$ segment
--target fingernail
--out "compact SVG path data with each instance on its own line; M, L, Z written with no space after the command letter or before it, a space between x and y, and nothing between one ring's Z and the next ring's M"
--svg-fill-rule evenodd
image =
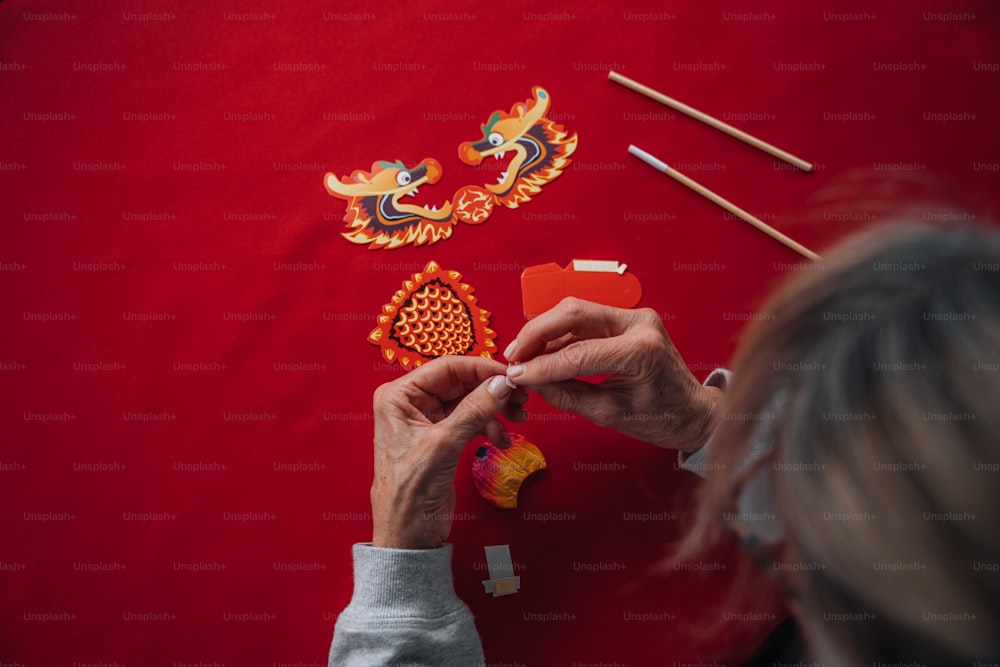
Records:
M516 339L510 343L506 348L503 353L504 357L509 360L514 353L517 347L517 341Z
M488 386L488 391L496 398L500 400L506 399L508 397L512 390L507 381L507 377L498 375L491 380Z
M508 367L506 377L513 379L522 375L524 371L524 368L523 364L518 364Z
M501 449L507 449L511 446L511 441L509 435L506 431L502 431L501 434L499 443L494 443Z

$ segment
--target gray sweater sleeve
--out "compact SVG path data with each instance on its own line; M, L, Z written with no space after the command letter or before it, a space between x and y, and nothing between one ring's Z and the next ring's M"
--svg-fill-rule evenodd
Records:
M353 548L354 570L354 592L350 603L337 619L329 657L329 665L350 667L392 665L396 667L424 666L467 667L481 666L485 663L481 644L470 611L454 592L451 569L452 545L435 549L407 550L373 547L369 544L355 544Z
M756 538L771 542L779 540L785 535L785 528L778 515L773 494L773 480L771 466L765 466L748 481L738 500L737 511L742 522L750 527ZM749 449L740 464L740 470L745 470L769 454L774 445L776 427L784 402L784 396L780 393L772 399L765 409L758 414ZM713 450L719 445L714 433L701 449L689 455L679 452L679 462L682 467L704 478L708 476L715 465L711 460ZM705 381L704 385L719 387L724 393L731 376L729 370L717 369Z
M775 415L778 405L773 403L769 408L760 415L761 419L756 428L752 437L751 449L741 465L748 467L769 453L773 445L775 425ZM709 461L711 457L711 453L716 446L716 437L712 435L702 448L690 454L678 452L678 459L681 467L695 473L703 478L707 477L712 465ZM702 384L706 386L717 387L724 392L732 376L731 372L725 369L715 369Z

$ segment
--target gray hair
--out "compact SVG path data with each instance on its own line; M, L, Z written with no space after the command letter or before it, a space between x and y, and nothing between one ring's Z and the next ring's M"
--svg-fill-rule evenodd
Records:
M857 235L830 252L823 268L799 272L761 308L774 316L756 321L744 335L734 365L734 380L726 395L727 414L759 414L779 392L784 398L783 414L776 425L771 475L774 495L786 536L786 560L815 567L784 568L796 571L789 583L797 591L796 614L814 659L829 665L914 661L920 664L957 664L1000 657L1000 524L1000 234L987 228L890 225ZM718 428L715 461L721 473L704 484L698 522L688 541L705 539L732 495L755 424L746 420L724 419Z

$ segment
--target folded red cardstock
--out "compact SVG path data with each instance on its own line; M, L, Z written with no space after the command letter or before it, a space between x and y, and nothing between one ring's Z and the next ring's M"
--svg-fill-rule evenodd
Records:
M630 308L638 304L641 297L641 284L633 274L627 272L627 266L614 261L592 260L574 260L564 268L555 263L549 263L528 267L522 272L521 280L523 311L526 318L530 319L552 308L564 298L570 296L615 307Z

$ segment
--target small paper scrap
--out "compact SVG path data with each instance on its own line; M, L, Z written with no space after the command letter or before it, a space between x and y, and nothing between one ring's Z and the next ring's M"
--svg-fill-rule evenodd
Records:
M486 593L498 597L517 593L520 587L520 577L514 575L513 565L508 544L484 547L490 579L482 581Z

